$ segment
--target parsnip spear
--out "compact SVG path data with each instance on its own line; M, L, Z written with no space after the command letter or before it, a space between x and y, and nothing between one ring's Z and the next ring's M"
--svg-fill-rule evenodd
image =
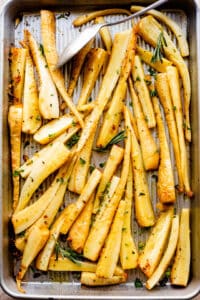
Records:
M33 62L28 49L27 50L26 58L25 71L24 89L23 98L23 118L22 131L26 133L33 134L39 129L42 123L41 115L39 109L39 103L37 87L36 82L34 75L34 69Z
M104 246L100 255L100 257L98 261L96 271L96 275L101 278L110 278L114 275L114 271L118 261L119 257L121 242L122 230L123 224L123 220L125 209L126 204L124 200L121 200L118 207L109 233Z
M175 158L176 160L176 164L178 173L179 183L179 190L183 192L183 178L181 166L180 149L177 128L175 120L174 111L171 97L168 82L166 73L159 73L161 74L157 74L156 81L156 89L158 93L160 100L161 103L164 109L166 121L168 126L170 137L173 145Z
M139 257L139 265L140 269L144 272L147 277L151 276L158 265L162 256L163 255L166 244L170 230L173 216L173 209L171 209L167 211L162 213L156 223L147 241L143 251Z
M141 150L134 132L132 126L131 127L130 116L128 119L129 125L131 129L131 161L133 170L134 186L135 211L135 213L136 219L139 225L143 227L148 227L154 225L155 221L155 218L150 197L147 180L145 172L143 163ZM126 107L127 112L128 114L128 110Z
M89 286L101 286L112 285L126 282L127 278L127 274L125 272L124 275L114 275L113 277L109 278L99 278L95 273L87 272L82 272L81 275L81 284Z
M69 128L74 126L75 124L76 126L76 122L73 116L68 114L65 114L55 120L53 120L44 125L35 133L33 138L34 138L35 141L43 145L48 143L55 139L57 137L64 132Z
M120 253L120 261L123 269L133 269L137 267L138 263L138 252L133 239L133 234L131 231L131 218L132 212L133 190L133 180L132 167L130 164L129 168L129 172L126 186L125 195L125 209L123 225L122 230L122 235Z
M176 249L178 239L179 229L179 216L177 215L176 214L173 218L172 223L171 230L167 247L161 260L158 266L153 273L146 283L146 288L148 289L152 289L159 281L166 270L172 259Z
M51 228L50 232L50 236L44 248L38 257L36 263L37 268L41 270L47 270L48 268L49 261L54 249L57 240L60 234L61 233L62 233L66 234L86 204L90 198L100 180L101 176L101 172L96 169L92 172L92 173L88 180L88 181L82 193L76 202L70 204L64 209Z
M145 79L144 71L140 59L138 55L135 55L134 65L132 69L132 77L134 81L134 85L138 94L138 97L140 101L148 127L151 128L155 127L156 124L155 117L151 100L147 85Z
M68 239L67 239L69 243L71 248L77 252L80 253L83 251L84 245L88 235L91 223L92 214L94 199L94 195L92 195L83 210L74 223L71 228L68 235Z
M21 140L22 120L22 104L18 104L14 105L10 105L8 115L8 120L10 132L11 155L12 176L13 186L13 209L15 210L19 200L19 196L20 184L19 177L20 173L18 170L20 166L21 150Z
M23 293L25 293L25 292L21 287L21 280L22 280L30 265L41 249L42 249L46 242L48 238L49 234L49 230L45 227L34 227L34 230L31 231L26 244L23 255L19 272L17 275L16 279L18 290Z
M103 211L102 214L100 210L100 217L96 219L91 229L87 240L85 244L83 253L85 257L93 261L96 261L100 253L102 247L107 236L109 230L116 210L121 199L123 195L128 175L129 166L130 160L130 150L131 146L130 135L130 130L128 125L126 123L126 135L127 137L125 141L125 150L124 157L121 174L119 183L115 191L114 195L113 195ZM127 118L127 113L126 115L125 121Z
M186 193L190 198L193 194L190 187L189 172L188 160L187 155L186 145L184 136L183 125L183 121L182 106L180 90L179 76L176 67L170 66L172 67L167 67L167 77L171 94L172 101L173 105L177 128L180 150L180 157L182 173L183 181Z
M88 138L92 132L96 131L97 126L98 122L107 103L114 89L120 74L122 62L125 56L131 32L130 30L119 33L116 34L114 39L113 46L109 63L105 74L96 100L96 104L88 119L85 123L85 127L83 129L80 139L78 143L77 151L79 152L82 148L86 142Z
M145 41L149 43L154 47L157 45L160 34L163 34L164 40L165 38L165 43L163 43L163 48L164 52L168 59L172 61L176 65L178 69L183 82L184 100L184 112L185 116L186 126L185 134L187 141L191 142L191 130L189 112L191 93L191 88L190 77L188 69L186 64L177 48L170 38L166 31L164 31L160 24L151 16L148 16L141 19L138 26L138 33L143 37Z
M59 106L58 97L57 93L56 88L52 80L49 70L47 66L47 63L43 54L43 46L41 45L39 46L34 38L31 33L27 30L26 29L24 33L25 37L25 40L30 48L33 59L35 63L40 80L39 93L39 106L40 112L42 115L44 119L49 119L58 118L59 116Z
M14 104L18 104L22 102L23 89L24 85L24 81L25 65L27 50L22 48L18 48L12 47L11 50L11 58L10 56L11 64L10 66L11 70L12 89L13 95L13 100Z
M95 84L102 67L105 61L107 54L107 53L104 49L100 48L92 48L87 55L87 59L83 72L84 72L83 85L81 91L80 97L79 98L77 107L78 109L87 102L90 97L93 88Z
M65 85L64 77L62 73L59 69L55 68L58 61L58 57L56 47L56 30L55 17L54 15L51 11L43 10L41 12L41 29L42 39L44 47L44 52L51 75L54 82L59 92L63 99L82 127L83 127L84 123L82 117L77 110L66 90Z
M56 170L69 159L70 153L70 152L62 142L57 142L52 145L47 152L46 152L37 160L34 163L30 174L26 180L22 188L18 204L16 208L16 212L18 212L23 209L27 205L33 194L42 182L52 173Z
M68 87L68 92L69 96L72 96L78 80L80 73L86 57L88 53L91 49L92 48L93 40L92 40L85 45L72 60L72 71L71 76Z
M186 208L183 208L181 212L180 223L180 227L179 232L178 241L175 258L172 268L171 273L171 282L173 285L186 286L188 282L190 270L191 251L190 247L190 209Z
M129 88L132 100L133 107L136 120L140 142L142 153L143 160L145 169L148 170L158 169L159 159L159 153L158 148L155 142L149 129L142 110L141 105L138 98L133 86L132 80L129 77Z
M152 62L153 52L152 52L137 45L136 47L136 51L137 53L140 57L140 59L153 68L157 71L160 72L166 72L166 68L171 65L173 63L165 58L162 59L162 63L161 61L158 61Z
M100 206L101 202L100 200L101 200L102 195L110 181L118 166L122 160L124 152L124 149L116 145L113 145L111 149L110 154L107 161L102 177L97 190L95 198L94 205L93 213L96 214Z
M157 10L153 10L155 9L147 11L149 15L151 15L160 21L165 24L169 27L176 37L178 42L181 54L184 57L189 55L189 49L187 41L182 30L177 23L163 13ZM139 11L145 7L141 6L131 6L130 10L133 12Z
M161 113L159 106L158 98L156 97L152 97L156 118L160 148L160 161L158 173L157 190L159 201L162 203L172 203L176 201L175 188L174 178L172 165L171 161L169 148L166 135Z
M109 53L111 52L112 44L112 38L108 27L107 26L101 29L100 30L100 35L102 40L104 44L106 49L108 52ZM105 17L100 16L98 17L96 17L94 22L97 24L106 23L105 19L103 18Z

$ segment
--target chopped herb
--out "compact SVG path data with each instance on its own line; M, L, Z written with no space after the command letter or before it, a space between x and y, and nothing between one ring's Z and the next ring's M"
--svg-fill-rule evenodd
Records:
M66 144L66 146L70 149L77 143L80 137L80 135L76 133L77 134L75 134L70 138Z
M15 170L13 173L13 177L16 177L20 175L20 173L24 172L24 170L22 169L20 170Z
M59 178L57 178L56 181L57 182L63 183L64 181L65 180L61 177Z
M89 169L90 174L94 171L95 167L96 166L91 165L90 164Z
M148 122L148 118L149 117L145 116L145 121Z
M88 102L92 102L92 98L91 96L88 100Z
M26 164L27 166L32 164L33 162L32 158L31 160L27 161Z
M26 230L25 232L25 230L23 231L16 235L19 237L25 237Z
M141 79L138 75L135 80L136 81L141 81Z
M167 268L166 273L165 271L165 276L169 278L170 278L171 272L171 268Z
M135 288L142 288L143 286L143 285L142 281L138 278L136 278L134 284L135 282Z
M155 76L157 73L155 70L150 67L149 67L148 71L151 76Z
M111 184L109 181L106 185L104 190L101 194L99 198L99 199L101 203L104 199L105 195L107 195L109 193L109 189Z
M105 166L105 162L101 163L99 163L99 167L102 168Z
M67 13L62 13L56 17L58 18L56 19L63 19L61 18L68 20L69 16L70 16L70 12L65 12Z
M125 130L123 130L121 131L112 138L105 147L94 148L93 150L99 152L106 152L113 144L117 144L122 141L126 138L125 134Z
M80 164L83 165L87 162L82 158L80 156Z
M164 50L164 46L168 46L167 45L163 32L164 31L161 31L158 37L156 47L153 54L151 61L153 63L158 62L156 61L161 61L162 63L163 54Z
M139 196L144 196L146 194L142 192L141 193L140 191Z
M50 96L54 96L54 94L50 94ZM50 107L52 105L51 103Z
M40 44L39 47L39 49L42 55L44 56L44 48L42 44Z
M118 70L115 72L118 74L121 72Z
M41 119L40 115L37 115L35 119L38 121L42 120Z
M187 130L191 131L191 128L187 126Z
M157 96L157 91L155 90L151 90L150 92L150 96L153 97Z
M131 101L129 102L129 106L131 106L132 108L133 105Z
M124 227L123 226L122 231L126 231L126 229L128 228Z
M77 124L73 119L72 124L72 125L74 128Z
M176 109L176 106L173 106L173 110L176 111L177 107Z
M169 277L165 276L159 281L159 283L161 287L165 287L167 282L168 282L168 278Z
M145 78L145 81L148 87L151 83L151 81L150 80L146 80Z
M83 256L80 254L79 254L71 249L69 248L62 248L59 242L56 242L55 248L56 256L56 260L58 260L59 253L63 258L65 257L69 259L73 262L77 264L80 264L78 260L83 260Z
M56 135L54 134L48 134L49 139L50 138L52 138Z
M139 242L138 244L138 248L139 250L143 250L145 246L145 243L143 242Z

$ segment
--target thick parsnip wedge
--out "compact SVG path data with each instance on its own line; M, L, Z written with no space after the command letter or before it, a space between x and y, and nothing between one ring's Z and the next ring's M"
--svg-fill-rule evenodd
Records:
M69 190L76 193L81 194L87 180L88 173L90 165L90 163L92 152L92 148L94 140L95 133L92 133L82 150L80 152L78 156L71 175L68 187Z
M102 177L97 190L95 198L94 205L93 213L96 214L99 209L101 202L102 201L100 201L107 186L110 182L112 177L121 161L122 161L124 152L124 149L116 145L113 145L111 149L110 154L107 161Z
M161 72L166 72L166 68L171 65L172 65L172 62L166 59L167 58L162 58L162 61L160 61L152 62L153 52L152 52L137 45L136 47L136 51L137 53L140 57L140 59L153 68L157 71L163 73Z
M153 128L156 124L155 117L148 88L145 80L145 76L142 64L140 59L138 55L135 55L134 65L132 69L132 77L134 81L134 85L138 94L139 99L144 113L145 119L147 123L149 128Z
M164 109L166 121L168 126L170 137L173 145L176 162L177 169L179 181L179 191L183 191L184 186L183 185L183 178L181 165L180 148L178 135L177 128L175 120L174 111L168 82L166 73L158 74L157 73L156 82L156 89L158 93L160 100L161 103Z
M24 208L25 208L31 198L31 197L36 190L39 186L49 175L55 171L68 160L70 156L70 152L62 142L58 142L53 144L49 150L37 160L34 163L30 174L26 180L22 188L18 204L16 210L16 212L18 212Z
M36 66L37 71L39 75L40 82L39 91L39 109L44 119L49 119L58 118L59 116L59 103L56 88L52 80L49 69L46 67L47 63L43 54L43 46L41 45L39 46L34 38L31 33L27 30L26 29L24 33L25 37L25 41L27 41L30 48L33 59Z
M179 231L179 217L178 215L174 215L173 218L172 223L171 230L167 247L161 260L158 266L146 283L146 288L148 289L152 289L159 281L169 265L174 255L176 248L178 239Z
M107 55L107 53L104 49L100 48L92 48L89 52L87 56L87 60L83 70L84 74L83 87L82 85L81 93L79 98L77 107L78 109L87 102L90 97L93 88L96 82L97 78L104 63Z
M126 53L131 32L130 30L115 34L111 55L107 69L102 81L100 89L97 97L95 103L96 104L93 110L89 116L87 121L85 122L85 126L83 129L78 145L77 150L78 152L82 149L92 132L96 131L97 126L98 122L107 103L110 98L115 87L120 74L122 63Z
M134 113L136 119L139 137L142 153L143 160L145 169L148 170L154 170L158 168L159 160L159 153L158 148L152 136L150 129L149 129L142 110L140 102L136 93L135 92L131 78L129 78L129 88L132 100L133 107Z
M94 199L94 195L92 195L88 202L72 226L70 230L68 235L68 239L67 239L69 243L71 248L77 252L80 253L83 251L84 245L88 235L91 223L92 214Z
M150 197L147 180L143 162L141 150L139 145L134 131L131 125L130 118L129 116L129 122L131 130L131 160L133 172L134 186L135 211L136 220L141 227L146 227L153 226L155 222L155 218Z
M36 82L34 75L34 69L33 62L28 49L27 50L26 60L25 71L24 89L23 98L23 118L22 131L25 133L34 134L40 127L42 123L41 117L39 109L39 103L37 87Z
M75 27L80 26L98 17L105 16L105 15L120 14L130 15L130 11L129 11L125 9L117 8L112 9L100 10L98 11L92 12L88 14L82 15L76 18L73 22L73 24Z
M158 41L159 36L163 31L163 35L167 45L163 45L164 52L168 59L172 61L176 65L178 69L183 82L184 102L184 110L186 125L186 129L185 134L186 138L190 143L191 139L191 130L189 112L191 93L191 88L190 77L189 73L188 68L180 53L170 38L166 31L164 31L160 24L151 16L148 16L141 19L138 26L138 33L149 43L155 48Z
M121 174L120 180L114 194L103 210L103 213L100 212L100 217L97 216L92 226L88 237L85 244L83 253L85 257L93 261L96 261L104 244L106 238L108 234L115 212L123 195L128 175L130 159L130 147L131 149L130 132L127 124L126 129L127 131L126 135L127 137L125 141L125 148L124 157Z
M183 208L181 212L180 223L180 227L179 232L178 241L175 258L172 268L171 273L171 282L173 285L186 286L188 282L190 270L191 251L190 246L190 210L187 208Z
M45 227L36 227L31 231L26 244L23 255L19 272L17 275L16 279L17 285L19 291L24 293L25 292L21 287L21 281L23 278L28 269L28 268L37 255L44 246L49 236L49 230Z
M45 153L49 151L50 147L52 147L53 144L58 142L67 143L74 135L77 139L78 137L79 136L75 134L79 131L80 127L81 126L77 125L67 130L69 131L65 132L59 136L53 141L47 145L37 152L22 165L18 170L22 178L27 178L31 171L36 160L37 160Z
M161 214L156 223L147 241L143 251L142 252L139 257L139 265L140 269L144 272L147 277L151 276L158 265L163 254L170 231L173 217L173 209L169 209L168 211L161 213Z
M44 48L44 52L51 75L54 82L59 92L63 99L82 127L83 127L84 123L82 117L81 117L66 90L64 77L61 71L57 68L56 67L58 61L58 57L56 47L56 26L54 13L51 12L51 11L43 10L41 12L41 31L43 44Z
M114 275L114 271L118 261L119 257L121 242L122 229L123 225L123 221L125 209L126 204L124 200L121 200L118 207L108 236L105 243L104 248L103 248L99 259L97 265L96 271L96 275L101 278L110 278Z
M107 26L100 29L100 35L104 45L105 45L105 47L109 54L111 52L112 44L112 38L108 27ZM96 17L94 22L97 24L106 23L106 22L104 18L105 17L100 16L98 17Z
M68 128L74 126L72 125L76 125L76 122L72 115L66 114L62 116L58 118L60 119L53 120L44 125L35 133L33 138L34 138L35 141L43 145L49 143L62 133L66 131Z
M83 47L73 59L72 62L72 71L71 76L68 87L68 92L69 96L72 96L78 80L80 73L86 57L88 53L91 49L92 48L93 40L90 41L90 42Z
M15 105L11 105L9 108L8 117L8 121L10 132L11 155L12 176L13 186L13 209L15 210L16 207L18 203L20 186L19 176L21 172L19 171L18 170L20 166L21 150L21 140L22 120L22 104L17 104Z
M149 15L151 15L169 27L172 32L173 32L177 39L180 50L182 56L185 57L189 55L189 49L187 41L182 30L179 25L170 18L163 13L157 10L153 10L155 9L147 11ZM141 6L131 6L130 10L132 11L130 12L136 12L141 10L145 7Z
M109 142L118 132L123 110L124 100L126 95L127 85L126 81L124 80L119 80L119 81L115 90L113 96L111 100L110 106L106 113L105 114L103 122L97 141L96 146L100 148L105 147Z
M127 278L127 274L125 273L122 275L114 275L113 277L109 278L99 278L95 273L87 272L82 272L81 275L81 284L89 286L102 286L118 284L126 282Z
M40 270L47 270L48 268L49 261L55 247L56 243L57 240L60 234L61 233L66 234L86 204L89 200L101 178L101 172L96 169L95 169L89 178L87 183L83 191L83 192L75 203L70 204L64 209L51 228L50 232L50 236L45 246L40 254L37 259L36 264L37 268Z
M131 163L129 167L129 172L126 186L125 195L125 211L123 224L122 231L122 235L120 253L120 261L123 269L133 269L137 267L138 263L138 252L133 239L133 234L131 231L131 218L132 212L133 190L133 179L132 168Z
M166 204L175 202L176 201L175 188L174 177L171 159L170 156L169 146L167 140L164 124L161 113L159 105L158 98L156 97L152 97L152 99L154 107L154 113L155 111L157 125L159 141L160 145L160 161L158 173L157 190L159 201Z
M186 146L183 129L183 121L182 106L180 89L179 76L176 67L171 66L167 68L167 77L171 94L171 97L173 105L176 122L179 141L180 150L180 156L182 172L183 181L185 189L185 191L190 198L193 194L190 187L189 173L189 169L188 162Z
M13 99L15 105L16 104L21 103L22 99L24 83L25 64L26 60L27 50L22 48L16 48L12 47L11 50L11 58L10 56L11 64L10 66L11 70L12 89L13 97L14 95Z

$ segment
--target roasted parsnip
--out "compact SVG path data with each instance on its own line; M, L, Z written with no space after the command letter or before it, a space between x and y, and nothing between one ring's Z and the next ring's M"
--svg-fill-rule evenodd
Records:
M11 105L9 108L8 116L8 120L10 132L11 155L12 176L13 186L13 209L15 210L19 200L19 195L20 185L19 176L21 172L19 171L18 170L20 166L21 150L21 140L22 120L22 104L17 104L15 105Z
M103 286L117 284L126 282L127 278L127 274L125 273L122 275L114 275L113 277L109 278L99 278L95 273L87 272L82 272L81 275L81 284L91 286Z
M112 44L112 38L108 27L102 27L104 28L100 29L100 35L103 42L105 46L105 47L109 54L111 52ZM97 24L106 23L105 19L103 18L105 17L100 16L95 18L95 23Z
M190 209L186 208L183 208L181 212L180 223L180 227L179 232L178 241L175 258L172 268L171 273L171 282L173 285L186 286L188 282L190 270L191 249L190 248Z
M149 129L142 110L141 105L138 98L133 86L132 80L129 77L129 88L132 100L133 108L134 110L134 114L136 119L139 137L141 148L144 165L145 169L148 170L158 169L159 159L159 153L158 148L155 142Z
M140 269L144 272L147 277L151 276L158 265L163 254L169 234L173 217L173 209L171 209L167 211L162 213L161 214L154 227L153 228L152 232L149 237L143 250L139 257L139 265Z

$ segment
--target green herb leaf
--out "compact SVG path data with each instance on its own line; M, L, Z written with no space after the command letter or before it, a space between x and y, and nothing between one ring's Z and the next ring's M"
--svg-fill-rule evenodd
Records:
M20 175L20 173L24 172L24 170L22 169L20 170L15 170L13 173L13 177L16 177Z
M42 55L44 56L44 48L42 44L40 44L39 47L39 49Z
M139 250L143 250L145 246L145 243L143 242L139 242L138 244L138 248Z
M103 163L99 163L99 167L102 168L105 166L106 162L101 162Z
M164 46L168 46L167 45L163 32L164 31L161 31L158 37L156 47L154 50L154 51L151 61L153 63L157 63L155 62L160 61L162 62L163 55L164 51Z
M134 284L135 282L135 288L142 288L143 286L143 285L142 281L138 278L136 278Z
M148 71L151 76L156 76L157 73L153 68L149 67Z
M80 156L80 164L83 165L87 162L82 158Z
M66 144L66 146L70 149L77 143L80 137L80 135L78 134L74 134L68 141Z
M157 91L156 90L152 90L151 92L150 90L150 96L152 97L156 97L157 95Z
M59 242L57 240L55 248L56 256L56 260L58 260L59 253L63 258L65 257L69 259L73 262L77 264L80 264L78 260L83 260L83 256L74 251L70 248L62 248Z
M90 164L89 169L90 174L94 171L95 167L96 166L91 165Z
M108 143L105 147L94 148L93 150L99 152L106 152L113 144L117 144L122 141L126 138L125 134L125 130L123 130L121 131L114 136Z

